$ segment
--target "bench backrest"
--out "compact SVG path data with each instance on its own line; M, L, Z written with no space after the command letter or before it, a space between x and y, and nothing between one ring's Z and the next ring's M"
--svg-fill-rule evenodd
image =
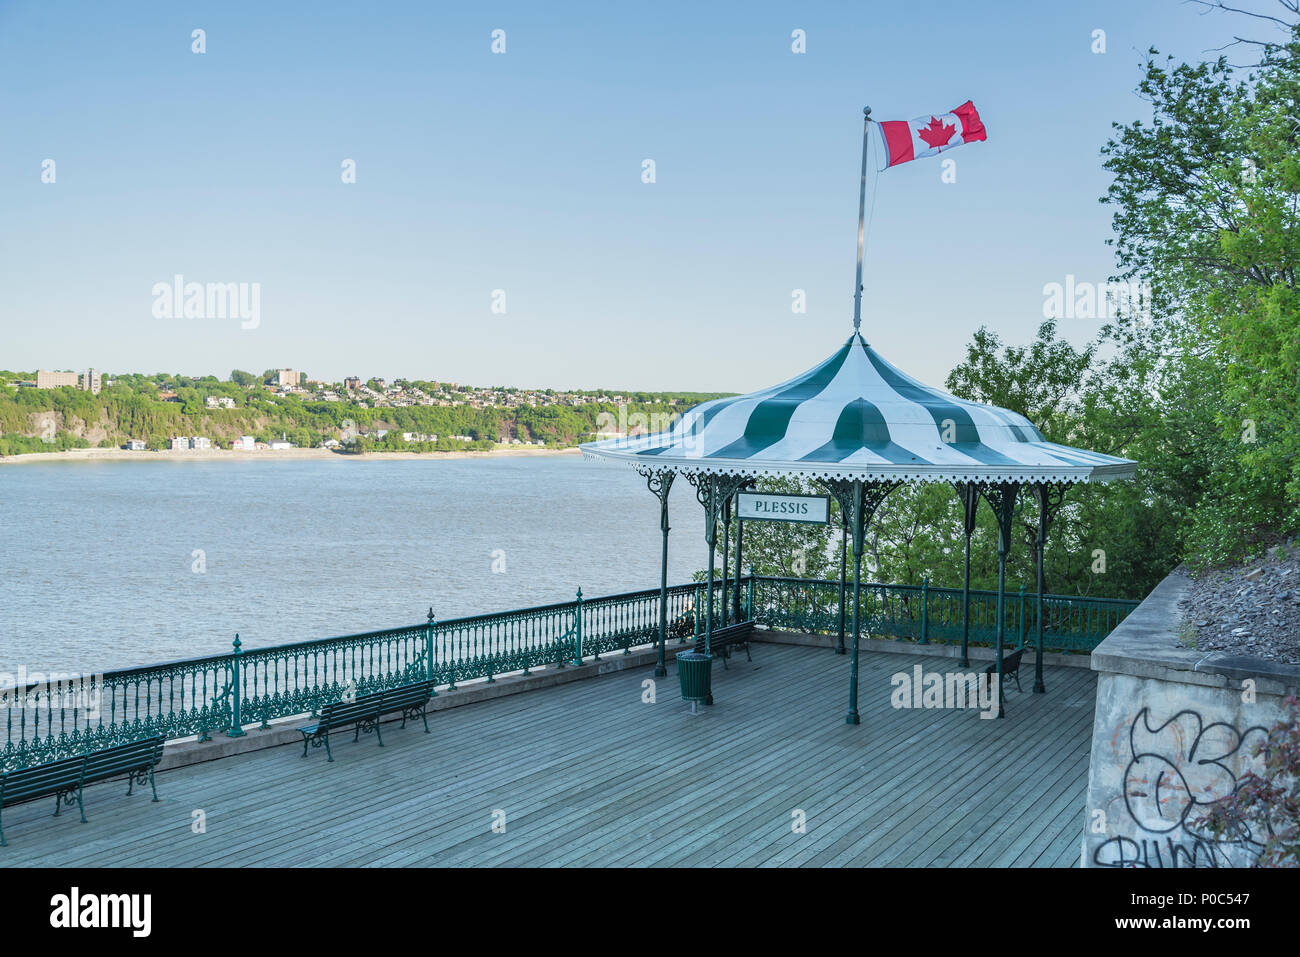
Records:
M12 804L32 797L49 794L129 772L155 766L161 758L164 744L164 736L154 736L89 753L3 773L0 777L0 804Z
M83 773L83 782L88 783L132 771L153 767L161 758L164 740L161 735L115 746L88 754L85 759L85 767Z
M383 700L382 707L385 711L400 708L412 707L424 704L432 695L432 682L426 681L389 689L383 692Z
M1019 648L1014 651L1004 654L1003 659L1003 673L1018 670L1024 650L1023 648ZM996 659L986 668L986 673L993 674L997 672L997 664Z
M425 681L358 696L351 701L334 701L322 707L319 722L320 727L332 728L374 718L387 711L422 704L431 697L433 682Z
M727 644L746 641L751 637L754 629L752 620L739 623L731 624L721 628L715 629L711 637L711 645Z
M327 704L321 710L320 725L328 727L340 726L375 717L379 712L382 696L381 692L358 696L351 701L338 701Z
M68 788L75 787L80 783L85 756L74 756L35 766L4 772L0 780L0 804L16 803L34 796L53 793Z

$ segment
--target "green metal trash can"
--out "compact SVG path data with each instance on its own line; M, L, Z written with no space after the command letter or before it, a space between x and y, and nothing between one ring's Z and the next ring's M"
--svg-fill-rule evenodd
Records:
M698 713L698 705L709 698L711 691L711 671L713 658L712 654L693 652L684 652L677 655L676 660L682 698L692 704L692 713Z

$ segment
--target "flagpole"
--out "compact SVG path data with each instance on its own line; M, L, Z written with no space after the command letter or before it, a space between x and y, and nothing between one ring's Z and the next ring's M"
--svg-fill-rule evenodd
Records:
M856 282L854 302L854 334L859 334L861 318L861 304L864 244L865 199L867 176L867 150L871 108L868 106L863 108L864 120L864 128L861 170Z

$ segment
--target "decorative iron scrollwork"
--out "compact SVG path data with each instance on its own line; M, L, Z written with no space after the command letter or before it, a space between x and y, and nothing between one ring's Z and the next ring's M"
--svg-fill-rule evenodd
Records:
M861 555L864 544L865 529L871 518L887 496L903 483L899 481L873 481L838 479L826 479L819 482L824 489L835 498L847 523L846 527L851 537L852 546L855 555Z
M981 486L980 493L993 511L998 524L1000 537L999 544L999 551L1004 553L1009 549L1011 540L1011 530L1017 498L1021 485L1017 482Z

